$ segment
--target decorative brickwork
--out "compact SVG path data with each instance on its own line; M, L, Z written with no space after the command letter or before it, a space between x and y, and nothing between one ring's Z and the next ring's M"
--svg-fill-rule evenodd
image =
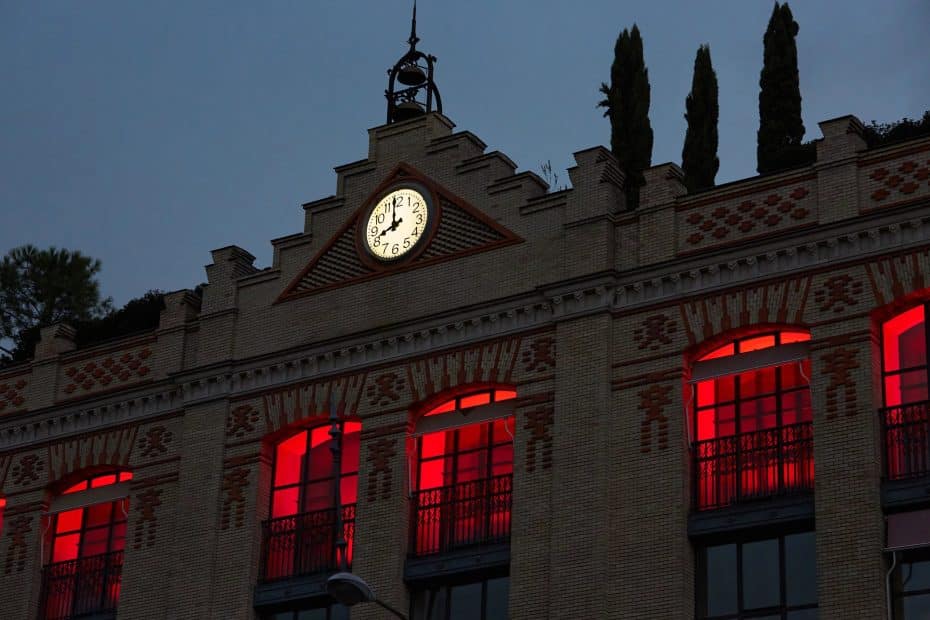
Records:
M417 402L435 394L456 386L477 383L510 383L521 345L521 338L509 338L449 352L429 358L417 360L407 365L408 381L412 394L412 401ZM535 353L524 350L522 355L523 359L534 359ZM545 349L547 355L555 353L551 347Z
M134 497L132 504L137 514L133 535L133 549L140 549L144 546L149 547L153 546L156 538L157 526L156 508L162 504L160 497L163 490L156 488L148 488Z
M530 431L526 446L526 472L535 472L539 460L542 469L550 469L552 465L553 438L551 428L554 421L554 410L550 405L528 411L523 414L525 418L524 429Z
M261 419L261 415L259 411L255 409L250 405L246 404L235 407L231 410L227 421L226 436L229 438L241 438L256 430L256 426Z
M680 248L695 249L738 241L743 238L764 235L816 222L815 199L807 185L798 185L792 188L776 188L765 192L728 200L725 196L689 209L680 216Z
M651 452L653 443L653 433L652 429L654 422L657 428L657 449L662 450L668 449L668 419L664 413L664 408L672 403L670 395L673 387L653 384L638 393L641 400L639 408L645 415L641 423L641 429L640 452L645 453Z
M266 434L303 419L319 416L328 416L331 407L335 407L338 412L357 411L362 395L366 377L366 372L306 383L269 393L263 396L265 429Z
M24 515L12 519L4 526L7 532L8 544L4 572L8 575L14 571L21 572L25 567L28 548L28 543L26 537L32 531L31 524L33 517Z
M400 398L400 394L405 388L405 378L392 372L387 372L376 377L373 382L369 383L366 389L366 397L370 405L378 407L397 402Z
M127 467L135 443L138 427L133 426L126 428L86 435L50 444L48 448L48 459L50 467L50 480L59 480L71 473L93 466L104 465Z
M653 351L657 351L664 345L673 343L672 337L677 331L678 327L676 322L663 314L648 317L643 321L642 326L636 329L633 335L634 341L639 342L638 349L642 350L647 349Z
M827 419L833 419L837 417L840 410L840 392L842 392L843 408L847 416L854 416L857 412L857 399L855 379L850 372L859 368L858 351L854 349L839 347L821 356L824 365L823 374L829 377L829 382L825 391L825 410Z
M396 455L396 448L397 440L393 438L381 438L368 443L368 454L366 459L369 464L367 491L367 501L372 502L379 498L378 481L380 477L380 499L385 500L390 499L392 494L392 472L391 461Z
M814 301L821 312L828 312L841 313L849 307L858 304L857 296L862 294L863 286L862 282L855 280L847 274L841 274L830 278L815 292Z
M0 380L0 413L15 411L22 409L26 401L25 392L28 383L25 378L13 378L15 379Z
M63 390L66 395L82 394L105 388L110 388L127 384L145 377L152 371L146 362L152 354L151 348L146 347L135 351L128 351L119 355L108 356L79 363L66 368L64 374L69 380L64 386Z
M237 528L244 526L246 503L245 491L248 487L250 470L245 468L237 468L226 472L223 479L222 489L224 493L220 522L220 528L226 530L233 526Z
M875 203L881 203L890 199L908 197L918 194L926 193L930 183L930 159L917 158L886 165L881 165L875 168L868 174L868 178L877 183L878 187L870 193L871 200Z
M45 464L40 458L33 454L29 454L20 458L19 462L13 466L11 472L13 484L19 486L28 486L40 480L40 475L45 469Z
M160 425L149 428L143 437L140 438L138 443L142 457L152 457L159 456L168 452L168 445L173 441L173 433L163 426Z
M930 250L923 250L875 261L866 265L866 271L870 285L874 293L877 305L885 305L902 298L911 293L925 289L930 287Z
M801 325L811 280L810 276L801 278L781 281L758 287L749 287L729 293L704 298L680 305L689 340L692 345L734 328L770 323Z
M525 372L533 372L549 370L555 367L556 363L555 338L548 336L539 337L529 343L528 347L522 354L521 359Z

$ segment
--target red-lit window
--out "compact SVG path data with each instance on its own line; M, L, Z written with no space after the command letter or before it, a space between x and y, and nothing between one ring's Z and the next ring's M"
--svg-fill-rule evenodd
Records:
M928 336L926 328L926 318L929 304L925 304L911 308L882 323L882 367L884 407L882 414L884 429L886 473L890 479L899 479L926 476L930 470L930 405L928 391Z
M335 498L335 475L332 450L331 426L327 424L302 431L276 444L273 472L271 502L271 520L266 523L265 539L266 551L263 578L267 580L322 571L338 567ZM347 420L341 427L340 503L342 507L343 537L346 544L346 563L351 562L358 483L358 471L361 423Z
M813 462L810 450L812 413L809 386L810 362L805 353L799 357L797 347L788 346L809 340L809 333L799 331L780 331L749 336L735 340L701 357L695 365L707 377L695 382L693 400L693 423L698 460L697 503L699 508L715 507L754 497L771 495L795 488L807 488L812 484Z
M123 498L113 501L102 501L58 512L50 516L50 561L45 570L45 590L44 615L47 620L115 610L119 595L129 498ZM130 480L132 476L130 472L113 472L86 479L66 489L61 495L75 495L76 503L80 504L80 494L95 489Z
M0 534L2 534L3 518L3 514L5 509L6 503L6 499L4 498L0 498Z
M437 426L430 419L427 432L420 434L416 441L415 481L417 514L414 547L417 555L446 551L459 546L505 540L509 536L511 490L512 484L514 419L510 408L494 408L496 404L516 398L514 390L486 390L457 397L432 408L421 418L421 423L435 415L442 430L431 430ZM495 417L482 419L481 410ZM470 417L479 421L468 423Z

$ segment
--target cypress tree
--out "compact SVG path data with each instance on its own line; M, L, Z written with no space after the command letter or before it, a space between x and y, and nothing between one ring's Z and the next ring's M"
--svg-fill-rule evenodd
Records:
M630 210L637 207L639 199L639 189L643 182L642 171L651 165L653 133L648 116L650 101L650 88L647 69L644 62L642 40L638 27L634 24L631 30L624 29L616 41L610 75L610 84L602 83L600 90L606 97L598 105L607 109L603 115L611 120L611 150L619 161L627 180L627 205Z
M696 53L691 91L685 100L687 128L682 154L682 166L685 174L684 182L689 191L696 191L714 186L715 177L719 167L719 160L717 156L719 107L718 102L718 87L716 74L712 66L709 46L701 45Z
M759 97L760 127L758 132L757 153L758 172L765 173L778 169L780 158L785 152L799 149L805 131L801 116L801 100L795 38L799 29L787 3L780 5L776 2L764 38L764 62L760 77L760 93Z

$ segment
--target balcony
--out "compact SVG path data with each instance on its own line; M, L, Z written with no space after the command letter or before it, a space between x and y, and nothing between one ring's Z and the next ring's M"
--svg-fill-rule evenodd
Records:
M123 559L123 551L115 552L49 564L44 567L42 575L43 605L41 617L45 620L68 620L80 618L115 616L119 597Z
M412 556L419 557L450 552L473 546L508 543L510 538L512 495L512 474L503 475L419 491L414 494L413 501Z
M336 515L335 508L272 519L263 522L261 581L267 582L322 573L338 569ZM355 522L356 504L342 506L343 537L347 544L346 551L347 565L351 565L352 550Z
M813 430L811 421L791 425L700 441L694 443L694 506L698 511L710 510L774 497L808 492L813 489L814 477L813 448Z
M888 407L880 410L885 450L885 473L888 480L905 480L919 478L930 475L930 400L892 407Z

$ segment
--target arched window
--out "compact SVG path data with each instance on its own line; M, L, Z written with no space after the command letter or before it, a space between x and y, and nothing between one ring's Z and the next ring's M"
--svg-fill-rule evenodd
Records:
M332 449L331 424L304 429L277 443L274 449L270 518L264 525L264 559L262 578L266 581L327 571L339 567L337 519L335 501L335 473ZM340 473L340 500L343 525L342 539L346 542L346 564L351 564L358 482L358 471L361 424L355 421L346 421L340 424Z
M101 473L69 486L52 503L49 517L48 544L49 562L43 571L44 605L44 619L51 620L115 612L119 596L129 503L127 486L118 484L132 479L130 471Z
M482 389L451 398L431 407L418 419L415 429L415 455L412 474L415 499L415 520L412 548L415 556L449 551L462 546L503 542L509 539L513 460L513 436L514 430L513 401L517 393L511 389Z
M812 417L809 385L810 367L807 343L810 337L806 331L780 330L738 338L700 357L692 368L693 397L692 406L692 432L695 439L696 507L700 509L714 508L750 499L813 488Z
M900 479L926 475L930 470L928 450L930 430L930 407L928 391L928 345L926 323L928 304L923 304L900 313L884 322L881 327L883 397L885 406L882 417L885 433L886 475L891 479Z

